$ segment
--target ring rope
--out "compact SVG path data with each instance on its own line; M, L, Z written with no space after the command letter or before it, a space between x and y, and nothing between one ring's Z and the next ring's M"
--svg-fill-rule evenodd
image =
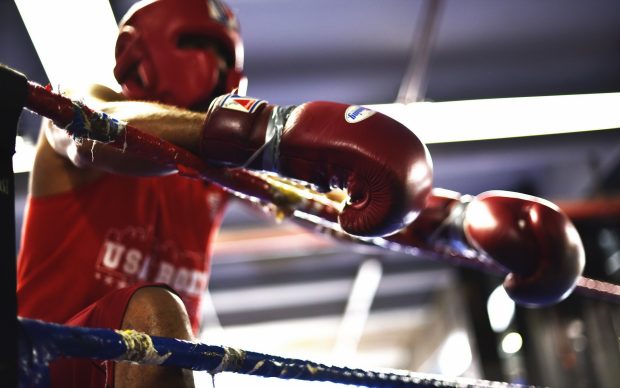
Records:
M99 329L65 326L20 317L19 322L22 332L21 339L23 343L31 344L32 350L23 345L20 364L22 376L29 376L28 386L43 386L47 378L46 374L48 364L58 356L120 361L127 361L144 364L173 366L198 371L205 371L213 375L223 372L229 372L264 377L335 383L349 385L386 388L435 388L439 387L450 388L479 387L498 388L523 387L521 385L467 378L446 379L439 376L402 371L375 371L336 366L331 366L306 360L282 357L234 348L187 341L171 338L152 336L131 330L120 331L108 329Z

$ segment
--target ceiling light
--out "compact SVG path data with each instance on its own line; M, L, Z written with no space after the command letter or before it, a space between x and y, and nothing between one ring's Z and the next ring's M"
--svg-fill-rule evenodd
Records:
M63 90L83 88L88 85L98 83L118 91L119 87L112 74L115 62L114 49L118 27L108 0L54 0L14 0L50 82L55 88L59 87Z
M371 109L385 114L401 122L415 133L425 143L441 143L510 138L578 132L620 128L620 116L617 112L617 108L620 104L620 93L593 94L529 97L471 100L443 102L421 102L406 104L396 103L392 104L366 105Z
M506 330L509 326L515 314L515 303L508 295L502 285L499 285L490 295L487 302L487 311L491 327L494 332L500 333Z

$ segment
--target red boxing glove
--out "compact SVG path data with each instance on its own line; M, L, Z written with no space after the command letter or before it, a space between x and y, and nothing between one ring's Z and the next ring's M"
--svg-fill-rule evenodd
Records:
M481 250L511 271L504 281L503 286L512 299L524 305L539 306L559 302L571 293L585 266L585 256L581 240L575 228L566 215L554 204L539 198L522 194L499 191L489 191L476 196L471 203L467 205L464 221L464 229L467 239L475 247Z
M223 95L211 104L203 130L201 145L201 157L208 162L275 172L285 177L308 182L323 192L336 187L348 190L350 198L339 217L341 228L350 234L367 237L382 236L396 232L412 221L424 206L432 185L432 166L427 149L409 129L389 117L362 107L329 102L311 102L294 107L282 107L269 104L261 100L233 95Z

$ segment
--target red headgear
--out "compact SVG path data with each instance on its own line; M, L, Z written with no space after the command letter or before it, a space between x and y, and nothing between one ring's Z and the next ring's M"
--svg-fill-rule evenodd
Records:
M116 65L113 73L122 86L123 94L130 99L153 100L188 108L197 107L205 108L213 97L245 86L245 79L243 75L243 48L236 19L230 9L218 0L151 0L140 2L132 7L121 21L119 34L116 44ZM225 57L227 62L226 70L222 69L221 61L215 51L195 42L212 42Z

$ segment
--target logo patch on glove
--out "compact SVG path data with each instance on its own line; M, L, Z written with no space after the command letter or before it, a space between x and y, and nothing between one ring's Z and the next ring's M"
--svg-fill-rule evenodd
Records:
M349 123L357 123L362 121L366 119L376 113L376 112L364 107L358 106L349 106L345 112L345 120Z
M267 102L264 100L256 99L249 97L240 96L231 94L227 96L220 104L222 108L235 110L244 112L248 113L252 113L262 104Z

